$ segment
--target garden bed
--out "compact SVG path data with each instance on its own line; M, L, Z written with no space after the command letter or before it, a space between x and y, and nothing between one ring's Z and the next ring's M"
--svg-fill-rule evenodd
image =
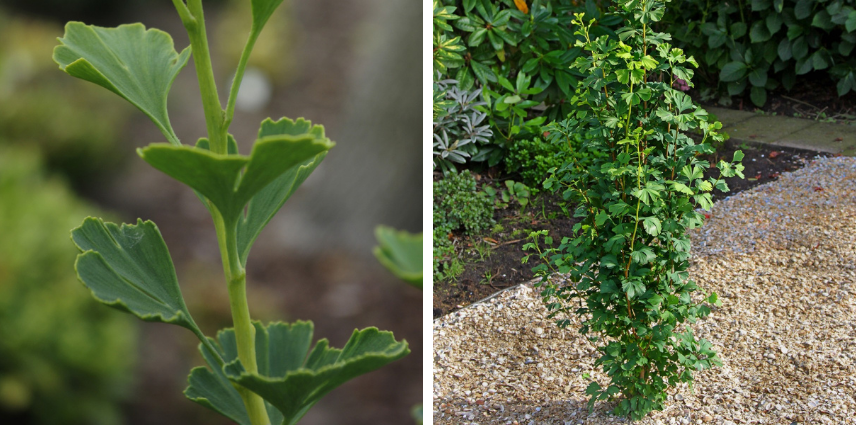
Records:
M534 278L531 269L535 264L522 264L521 259L525 254L522 248L529 233L536 230L548 230L553 237L570 235L577 220L572 217L573 207L569 208L570 217L561 209L561 196L541 193L523 213L513 208L496 211L495 220L498 224L493 231L473 237L456 236L458 245L462 247L461 252L462 259L465 263L463 272L453 281L435 281L433 292L433 316L437 318L501 290ZM743 160L745 179L733 178L725 179L731 191L725 193L716 193L713 199L721 199L777 179L781 173L795 170L804 166L809 159L829 155L820 152L753 143L726 141L709 160L715 164L719 158L731 159L735 150L742 150L746 156ZM493 182L485 175L481 183Z
M692 233L694 260L689 274L704 291L716 291L724 303L706 319L692 326L697 336L711 340L724 365L697 374L693 392L684 386L671 390L665 410L648 415L640 424L666 424L714 423L719 424L769 423L856 424L856 240L856 160L849 158L829 158L809 162L805 168L781 175L780 179L717 202L706 225ZM546 318L546 312L531 282L505 291L491 298L434 321L434 388L433 415L435 424L583 424L623 423L627 420L610 415L611 403L597 403L593 412L586 410L586 372L603 385L609 379L593 364L598 355L591 343L576 331L580 321L574 316L568 329L560 330Z

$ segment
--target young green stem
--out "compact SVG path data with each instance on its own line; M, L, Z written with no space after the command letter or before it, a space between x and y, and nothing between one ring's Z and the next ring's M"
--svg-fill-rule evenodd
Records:
M250 317L246 294L246 275L239 258L237 246L237 222L225 222L219 211L211 204L210 208L218 239L225 275L227 281L239 359L247 372L258 373L258 369L255 350L255 330ZM211 151L220 154L227 154L227 128L225 124L225 112L222 108L217 91L209 50L202 6L202 0L189 0L186 5L180 0L173 1L189 35L202 99ZM242 387L237 387L246 407L249 418L252 425L271 425L264 402L260 396Z
M241 56L232 84L227 105L223 127L225 132L227 131L233 119L237 97L248 61L251 53L261 31L256 29L254 24Z
M212 216L217 230L224 270L226 276L237 346L238 357L247 372L254 374L258 372L257 360L255 349L255 329L251 320L246 293L246 273L240 262L237 246L237 223L226 223L217 210L212 207ZM252 425L270 425L263 399L256 394L239 386L238 390L247 409Z
M223 126L223 120L224 112L221 106L212 67L202 6L202 0L188 0L187 9L195 21L184 21L191 43L193 57L199 83L211 151L215 153L225 154L227 150L226 132Z

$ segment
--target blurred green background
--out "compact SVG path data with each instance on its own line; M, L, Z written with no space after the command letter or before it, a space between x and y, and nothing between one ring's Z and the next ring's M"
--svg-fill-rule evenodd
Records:
M111 93L63 74L50 58L65 21L74 20L107 26L139 21L173 34L178 50L189 44L170 1L40 0L0 0L0 418L0 424L225 424L230 422L184 399L182 393L190 367L201 364L192 335L167 326L141 323L95 302L73 274L75 250L68 233L88 215L101 215L115 221L154 220L159 226L175 260L183 292L193 315L209 335L231 323L215 235L206 211L190 191L148 167L134 155L135 148L163 140L155 127L139 112ZM355 327L377 326L409 341L414 354L388 367L346 384L316 405L301 424L412 424L409 411L421 398L421 292L398 282L370 255L377 223L421 232L420 134L421 106L420 10L418 2L371 0L292 2L286 0L258 43L232 130L243 152L248 152L260 121L269 116L304 117L324 125L337 146L263 233L248 263L249 299L254 318L265 320L314 320L317 335L341 346ZM249 0L205 1L209 32L221 95L240 53L249 24ZM192 64L175 81L169 105L172 123L185 144L205 134L205 128Z

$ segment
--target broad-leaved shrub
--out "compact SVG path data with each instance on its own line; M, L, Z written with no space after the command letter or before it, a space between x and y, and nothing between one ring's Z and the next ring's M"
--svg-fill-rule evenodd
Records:
M596 36L590 31L593 22L576 13L574 20L579 41L574 44L583 52L573 63L574 69L587 77L576 87L572 111L564 125L582 138L581 150L602 152L584 169L571 164L560 177L548 183L578 205L575 215L581 219L571 235L564 235L556 248L547 236L548 249L539 252L549 263L535 267L542 274L549 270L569 274L568 284L543 279L541 295L549 311L561 327L570 325L566 312L582 315L582 333L598 343L601 355L596 362L612 381L606 387L592 381L585 392L591 396L590 402L620 398L614 412L637 420L653 410L663 410L667 387L693 380L693 372L720 364L710 342L696 337L687 325L711 313L708 303L719 303L716 294L692 297L700 289L689 277L690 240L686 230L702 226L705 216L697 210L711 208L711 190L727 191L727 186L721 177L742 176L742 152L736 152L733 161L716 164L721 178L703 178L710 164L699 156L713 151L710 142L724 139L720 124L673 86L678 77L689 84L697 61L669 43L670 37L651 28L665 13L664 2L652 0L622 0L616 4L615 13L625 17L626 26L617 31L618 39ZM526 248L540 250L542 231ZM696 141L687 133L697 133L700 140Z

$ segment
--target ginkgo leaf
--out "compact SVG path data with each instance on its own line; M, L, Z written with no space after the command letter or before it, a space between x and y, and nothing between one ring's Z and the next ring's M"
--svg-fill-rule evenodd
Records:
M175 324L189 329L198 335L202 335L188 312L179 287L174 267L167 248L156 225L152 222L139 220L137 225L106 223L100 219L88 217L81 226L72 230L72 240L82 252L77 258L75 266L79 278L98 301L115 308L131 313L145 321Z
M330 348L326 339L319 340L310 352L310 347L313 326L311 322L298 322L291 324L277 322L264 327L256 323L256 345L258 373L247 372L232 350L227 347L234 338L234 330L228 329L218 334L218 340L223 348L223 358L228 362L223 368L226 377L231 381L258 394L281 413L283 425L293 425L323 396L346 381L379 368L406 355L410 352L405 341L397 342L391 333L371 328L355 331L343 349Z
M283 1L284 0L251 0L253 23L253 32L260 32L274 12Z
M106 28L88 25L78 22L70 22L66 25L64 37L58 40L62 43L53 50L53 58L63 71L70 75L102 86L124 98L149 116L172 144L180 144L170 124L167 112L167 99L170 88L177 75L186 65L190 56L190 48L185 48L180 54L175 51L173 41L169 34L156 29L147 29L141 24L122 25L116 28Z
M423 238L422 233L414 234L403 231L397 231L391 227L378 226L375 231L379 246L374 248L374 255L382 265L399 278L421 289L423 273L422 268L422 248Z
M334 144L327 139L319 139L309 133L300 136L286 135L271 136L262 138L257 141L250 156L215 154L201 147L173 146L166 144L153 144L138 151L139 155L147 162L155 168L191 187L213 203L228 223L235 223L240 217L244 208L254 196L279 177L293 168L299 167L331 148Z

